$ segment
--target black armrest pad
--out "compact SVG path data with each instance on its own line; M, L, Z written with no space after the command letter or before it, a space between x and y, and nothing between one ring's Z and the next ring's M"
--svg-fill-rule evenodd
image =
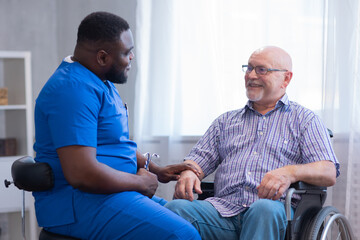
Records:
M201 182L201 187L202 191L204 191L213 190L214 188L214 182Z
M43 191L48 190L52 188L54 184L54 179L52 169L48 163L38 163L34 161L31 157L24 157L17 160L12 164L12 168L11 170L13 179L15 186L21 189L28 191Z
M201 184L202 194L199 194L198 196L198 200L205 200L206 198L213 197L214 195L214 182L201 182Z
M328 189L326 187L318 186L310 184L300 181L298 182L296 182L290 185L290 188L295 188L297 190L324 190Z

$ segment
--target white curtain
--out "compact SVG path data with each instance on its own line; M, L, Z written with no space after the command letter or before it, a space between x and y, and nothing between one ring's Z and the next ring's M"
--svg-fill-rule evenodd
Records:
M343 0L341 1L328 1L326 8L326 40L325 51L326 55L324 63L325 77L323 92L323 101L322 116L327 125L334 130L334 148L341 164L341 174L336 183L333 189L332 200L332 204L338 208L350 221L354 231L355 236L360 236L360 176L358 172L360 169L360 106L359 102L360 96L360 6L358 0Z
M187 152L176 152L172 148L175 139L185 136L201 136L216 117L226 111L243 107L246 102L243 75L241 65L246 64L250 55L255 49L267 45L280 46L289 52L293 59L293 78L287 92L291 99L320 114L326 125L334 131L334 147L341 164L341 174L329 201L350 219L356 235L360 236L360 207L358 203L360 198L360 179L356 173L359 168L360 160L355 156L360 156L360 112L358 100L360 96L359 57L359 7L358 0L344 0L340 1L324 0L305 0L299 1L277 0L256 0L252 1L238 0L138 0L136 43L136 51L138 70L136 92L135 123L134 134L135 140L141 143L144 138L159 137L166 140L167 152L172 154L162 164L171 163L175 157L180 160Z
M275 45L283 47L293 56L295 74L289 90L291 99L295 100L312 109L319 111L321 107L321 93L323 73L322 63L323 55L323 28L324 2L309 0L298 1L278 0L267 1L257 0L252 1L226 0L155 0L151 1L139 0L136 50L139 73L137 80L137 102L135 128L135 136L163 135L168 136L202 135L215 118L226 111L243 107L246 102L243 75L241 65L246 64L251 53L258 48L267 45Z

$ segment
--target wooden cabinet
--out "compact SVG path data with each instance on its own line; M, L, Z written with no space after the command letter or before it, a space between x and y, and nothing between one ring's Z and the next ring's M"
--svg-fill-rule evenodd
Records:
M7 88L7 105L0 105L0 139L15 139L16 145L16 149L11 156L0 156L0 174L2 183L5 179L11 180L11 166L14 160L26 155L33 156L33 133L34 129L33 122L32 92L31 73L31 53L24 51L0 51L0 88ZM8 189L2 184L0 186L0 214L8 214L11 220L8 225L10 239L16 239L10 233L20 233L21 238L21 219L22 197L22 192L12 185ZM28 239L36 240L37 236L37 225L34 212L34 202L31 193L25 192L26 198L25 204L27 216L26 229ZM17 217L12 217L17 214L19 217L17 222Z

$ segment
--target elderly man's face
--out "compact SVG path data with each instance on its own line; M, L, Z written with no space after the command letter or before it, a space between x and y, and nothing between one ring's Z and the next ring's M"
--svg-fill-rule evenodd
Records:
M246 92L248 99L256 103L264 105L272 105L276 103L285 93L286 87L288 83L285 81L287 72L268 72L264 75L257 74L254 70L245 74L245 82ZM285 69L274 61L274 55L270 52L266 51L254 52L249 59L248 64L254 67L259 66L266 68Z

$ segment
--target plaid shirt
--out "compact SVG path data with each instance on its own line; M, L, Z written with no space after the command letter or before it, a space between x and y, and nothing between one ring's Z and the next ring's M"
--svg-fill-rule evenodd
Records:
M217 169L215 176L215 196L207 199L218 211L224 217L230 217L238 214L259 199L256 188L260 183L263 177L267 172L287 165L302 164L323 160L331 160L335 165L339 176L339 164L334 153L327 130L317 115L296 103L289 101L286 93L278 102L273 110L263 115L254 110L250 101L241 109L224 113L214 121L204 135L194 147L186 158L194 161L200 165L206 177ZM280 200L284 201L285 193Z

